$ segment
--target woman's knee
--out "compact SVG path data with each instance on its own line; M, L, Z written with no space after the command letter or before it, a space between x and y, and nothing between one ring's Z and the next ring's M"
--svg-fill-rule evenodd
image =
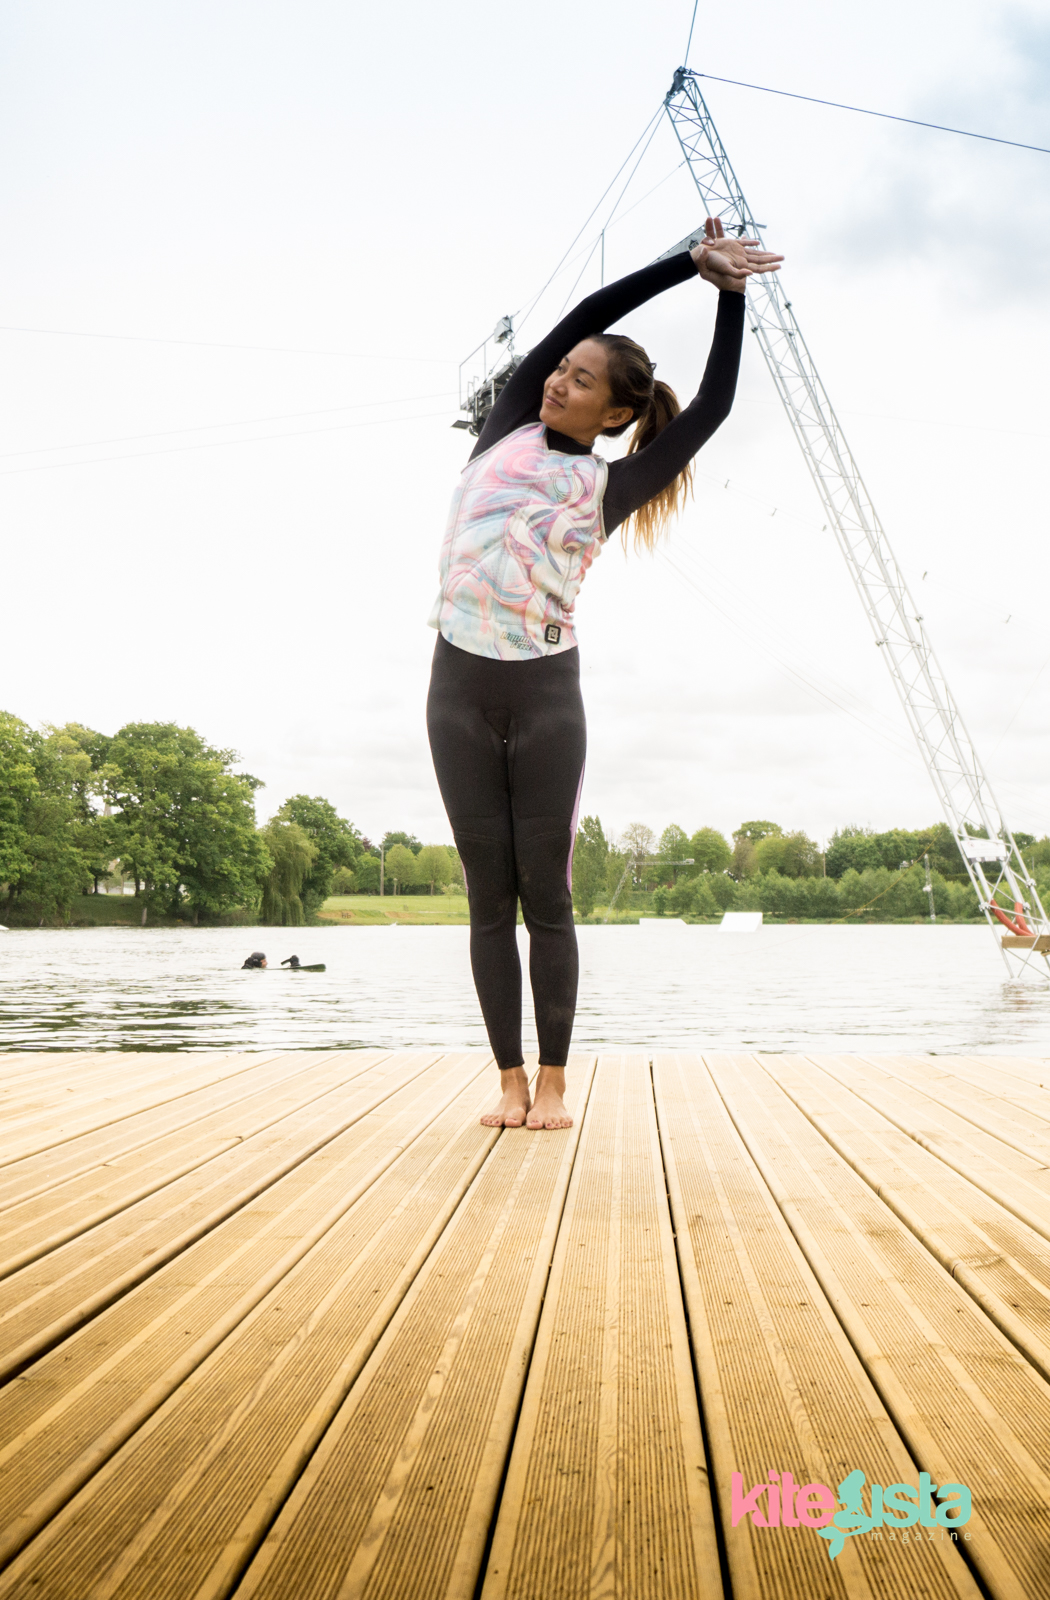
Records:
M523 838L516 836L515 849L519 895L526 924L534 923L539 926L558 927L572 923L572 899L568 881L568 863L572 832L564 825L556 829L531 834Z
M454 836L464 873L470 905L472 926L498 924L508 919L516 920L518 888L513 851L510 840L454 827Z

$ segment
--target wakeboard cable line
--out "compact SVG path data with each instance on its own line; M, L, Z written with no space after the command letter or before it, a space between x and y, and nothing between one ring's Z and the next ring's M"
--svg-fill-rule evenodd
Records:
M794 99L809 103L938 131L1038 153L1050 154L1050 148L1038 146L997 136L961 129L895 114L884 112L765 86L756 85L707 73L696 72L695 77L756 91Z

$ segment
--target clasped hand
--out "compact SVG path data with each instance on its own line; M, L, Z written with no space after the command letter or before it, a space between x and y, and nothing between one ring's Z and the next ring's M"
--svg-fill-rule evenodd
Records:
M726 236L721 221L717 218L707 217L705 224L705 241L690 252L700 276L718 289L745 292L747 278L754 274L779 270L783 256L759 249L757 240L743 238L733 239Z

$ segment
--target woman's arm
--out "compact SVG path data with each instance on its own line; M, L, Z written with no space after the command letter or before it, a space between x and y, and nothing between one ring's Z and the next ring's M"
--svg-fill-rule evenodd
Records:
M713 341L700 388L692 402L643 450L611 463L602 509L607 534L673 481L729 414L735 394L747 302L743 293L720 290Z
M585 298L527 355L497 398L471 454L472 459L518 428L538 419L545 381L566 353L587 336L599 332L667 289L698 275L698 265L690 252L685 251L627 276Z

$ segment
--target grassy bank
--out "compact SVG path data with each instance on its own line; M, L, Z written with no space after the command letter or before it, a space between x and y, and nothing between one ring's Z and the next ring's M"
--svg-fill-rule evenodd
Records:
M312 921L313 926L388 926L395 923L410 925L469 926L468 902L464 895L402 896L353 895L331 897ZM74 902L68 920L58 914L43 918L44 928L139 927L141 922L141 902L130 896L79 896ZM765 925L804 923L813 925L890 923L905 924L929 920L923 917L878 915L874 906L849 915L833 917L793 917L764 912ZM623 896L609 919L610 924L634 924L642 917L653 917L658 914L653 895L637 892ZM207 921L207 926L259 926L257 917L245 910ZM176 918L151 912L146 926L168 928L193 926L191 918ZM4 919L11 928L30 928L42 925L38 916L14 910ZM687 914L679 919L691 924L716 925L721 919L721 911L714 916ZM575 918L581 926L602 925L607 909L599 905L587 918ZM954 917L937 913L940 925L956 922L983 923L983 917Z
M414 925L466 926L470 922L466 896L442 895L428 896L391 896L363 895L335 896L328 899L319 914L319 921L345 925L378 926L400 923Z
M57 913L44 916L42 923L39 913L22 912L16 906L8 913L0 914L0 922L11 928L52 928L137 927L141 925L142 902L133 896L99 895L77 896L71 904L69 918ZM170 928L192 926L192 916L177 918L150 911L146 926ZM211 921L210 926L250 926L257 920L246 912L235 912Z

